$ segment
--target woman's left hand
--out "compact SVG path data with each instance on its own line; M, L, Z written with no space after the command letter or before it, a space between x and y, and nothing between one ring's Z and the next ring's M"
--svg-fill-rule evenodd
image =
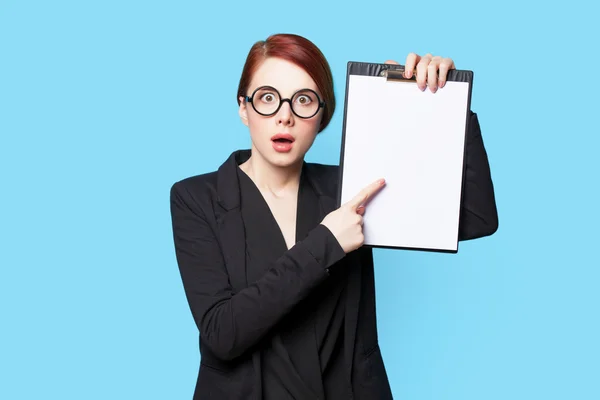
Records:
M404 77L410 79L416 66L416 81L419 88L423 91L428 87L432 93L436 92L438 88L443 88L446 82L448 70L455 69L454 61L450 58L444 58L440 56L433 56L428 53L424 57L411 52L406 59ZM388 60L384 64L398 64L396 61Z

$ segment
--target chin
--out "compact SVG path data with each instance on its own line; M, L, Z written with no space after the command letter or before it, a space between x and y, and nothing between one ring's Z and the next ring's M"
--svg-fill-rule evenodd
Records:
M278 167L284 168L292 166L298 163L303 161L303 155L294 154L294 151L289 153L279 153L271 154L266 158L269 163Z

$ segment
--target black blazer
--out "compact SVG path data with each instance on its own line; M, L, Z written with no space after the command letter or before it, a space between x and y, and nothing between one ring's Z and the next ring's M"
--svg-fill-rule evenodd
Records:
M244 228L240 211L240 192L237 177L237 165L250 156L249 151L237 151L217 171L184 179L172 185L170 195L172 222L176 255L187 299L200 334L201 363L193 399L244 399L257 398L253 357L260 347L261 339L316 286L328 278L328 268L338 260L340 247L335 238L325 226L319 225L304 239L289 250L262 276L255 276L246 269ZM376 319L375 288L372 250L365 246L347 255L351 270L348 281L344 335L346 371L351 380L355 399L373 400L393 398L378 343ZM491 235L497 230L498 221L492 180L476 114L471 113L466 152L466 172L458 239L465 240ZM339 171L338 166L305 163L306 176L318 196L323 217L335 209Z

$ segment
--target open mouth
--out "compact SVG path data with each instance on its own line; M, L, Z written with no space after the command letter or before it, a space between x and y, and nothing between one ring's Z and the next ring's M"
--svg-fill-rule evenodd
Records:
M293 135L280 133L273 136L272 136L271 140L275 143L287 144L295 142L294 141L294 137L292 136Z
M284 153L291 151L294 141L294 137L289 134L275 134L271 139L273 143L273 147L277 152Z

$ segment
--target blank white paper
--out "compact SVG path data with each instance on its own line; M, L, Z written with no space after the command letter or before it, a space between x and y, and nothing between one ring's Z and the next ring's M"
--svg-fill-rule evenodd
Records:
M387 81L385 77L350 75L349 79L343 159L343 175L341 196L342 204L354 197L364 187L379 178L385 178L387 184L367 205L364 221L365 244L369 245L457 251L457 243L463 169L466 120L468 108L469 83L447 81L446 86L435 93L420 91L415 82Z

